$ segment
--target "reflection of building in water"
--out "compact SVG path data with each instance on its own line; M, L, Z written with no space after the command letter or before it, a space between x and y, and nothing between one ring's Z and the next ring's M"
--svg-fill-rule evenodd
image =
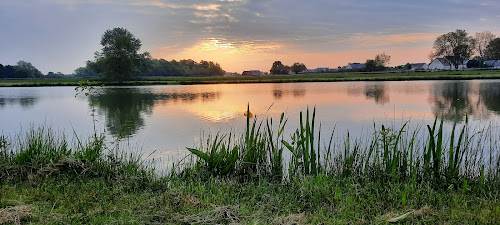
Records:
M365 87L365 95L367 99L374 99L377 104L381 104L384 105L384 104L389 102L389 96L387 92L386 94L385 87L385 83L381 82L376 82L378 83L368 83Z
M155 106L159 103L163 103L168 102L188 104L199 100L204 102L209 101L213 101L219 97L221 93L215 92L189 93L153 93L151 90L142 88L107 88L97 95L93 96L94 103L99 113L105 116L107 130L114 136L118 138L122 138L130 136L134 134L144 126L144 115L151 115ZM89 96L89 103L91 103L91 99Z

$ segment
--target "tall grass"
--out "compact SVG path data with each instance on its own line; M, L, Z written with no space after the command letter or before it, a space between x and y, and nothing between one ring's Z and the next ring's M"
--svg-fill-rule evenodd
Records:
M57 132L46 126L35 127L31 126L26 132L13 137L0 136L0 181L9 180L19 180L34 179L51 175L64 174L78 176L95 176L107 178L125 178L145 181L153 179L152 167L143 161L140 155L130 153L126 153L116 148L108 148L105 141L104 135L99 136L95 135L88 139L82 140L75 135L76 139L74 143L68 143L65 135Z
M422 182L429 182L440 188L461 188L466 183L484 184L489 183L499 188L500 151L498 130L490 126L481 130L471 131L467 118L463 124L454 124L449 132L444 121L436 118L433 124L427 126L422 130L420 125L411 129L407 122L397 129L382 125L379 129L375 124L373 133L354 138L349 133L344 137L335 139L333 130L329 140L321 141L321 127L316 120L316 109L300 113L298 126L289 138L284 136L284 130L287 120L282 113L278 126L273 129L273 118L265 118L260 121L256 118L252 120L248 116L244 134L238 139L234 133L216 135L210 148L187 149L201 159L196 161L197 171L206 172L216 176L251 178L251 177L269 177L275 180L290 180L300 176L328 176L340 179L364 179L385 182L408 182L415 184ZM288 171L284 166L288 162Z

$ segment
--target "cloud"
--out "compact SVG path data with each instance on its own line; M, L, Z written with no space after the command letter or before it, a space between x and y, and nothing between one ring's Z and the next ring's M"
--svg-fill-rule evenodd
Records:
M138 1L130 3L130 5L135 6L151 6L163 8L169 6L165 3L160 1Z

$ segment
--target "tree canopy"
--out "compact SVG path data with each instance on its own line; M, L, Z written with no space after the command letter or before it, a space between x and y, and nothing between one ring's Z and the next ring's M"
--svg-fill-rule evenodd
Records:
M291 67L291 71L295 73L296 74L301 73L299 72L303 72L307 70L307 68L303 63L299 63L298 62L294 63Z
M281 61L275 61L273 64L271 70L270 68L270 73L274 75L275 74L289 74L290 68L291 67L286 66L281 63Z
M435 51L431 53L431 57L443 57L450 61L457 69L460 64L462 64L464 60L468 59L472 56L476 41L473 37L469 36L465 30L456 29L456 31L447 33L440 36L436 39L433 46L434 50Z
M495 35L493 34L489 31L482 31L484 32L479 32L475 34L476 50L481 60L484 60L486 56L486 50L488 46L493 39L495 39Z
M119 82L130 79L139 58L138 52L141 46L141 41L138 39L130 32L124 28L115 28L108 30L102 35L100 43L103 47L100 52L96 52L96 64L99 68L102 72L108 79L119 81Z
M17 64L13 66L11 65L5 65L0 64L0 78L38 78L43 77L43 74L34 66L29 62L24 61L20 60L22 61L17 62Z
M139 53L142 42L126 29L122 28L116 28L105 31L101 39L101 44L103 47L100 52L95 52L95 60L86 62L86 66L77 68L74 73L78 77L94 77L102 74L109 79L115 80L120 82L129 79L133 76L168 76L191 75L223 75L225 72L218 63L202 60L198 63L191 59L176 61L175 60L169 61L162 59L156 59L152 58L149 52Z
M499 60L500 58L500 38L494 38L489 44L485 52L486 58L495 60Z

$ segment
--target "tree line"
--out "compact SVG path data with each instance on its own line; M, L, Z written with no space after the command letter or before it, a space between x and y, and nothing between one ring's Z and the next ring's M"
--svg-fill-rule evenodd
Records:
M471 67L488 67L484 65L484 61L489 60L500 60L500 38L496 36L489 31L478 32L473 36L470 35L464 30L457 29L457 30L438 36L434 42L433 47L434 51L429 55L431 58L438 57L443 57L453 64L456 68L466 60L470 60L472 56L474 56L469 63Z
M24 61L20 61L15 65L4 65L0 64L0 78L39 78L43 76L43 74L34 66L29 62Z
M87 61L85 67L80 67L75 70L75 75L83 77L97 76L101 75L110 80L123 81L130 79L134 76L171 76L194 75L223 75L225 72L218 63L203 60L199 62L190 59L177 61L175 60L169 61L162 59L156 59L152 58L149 52L140 53L138 52L141 46L141 41L130 32L123 28L115 28L105 31L101 39L102 50L95 53L94 60Z

